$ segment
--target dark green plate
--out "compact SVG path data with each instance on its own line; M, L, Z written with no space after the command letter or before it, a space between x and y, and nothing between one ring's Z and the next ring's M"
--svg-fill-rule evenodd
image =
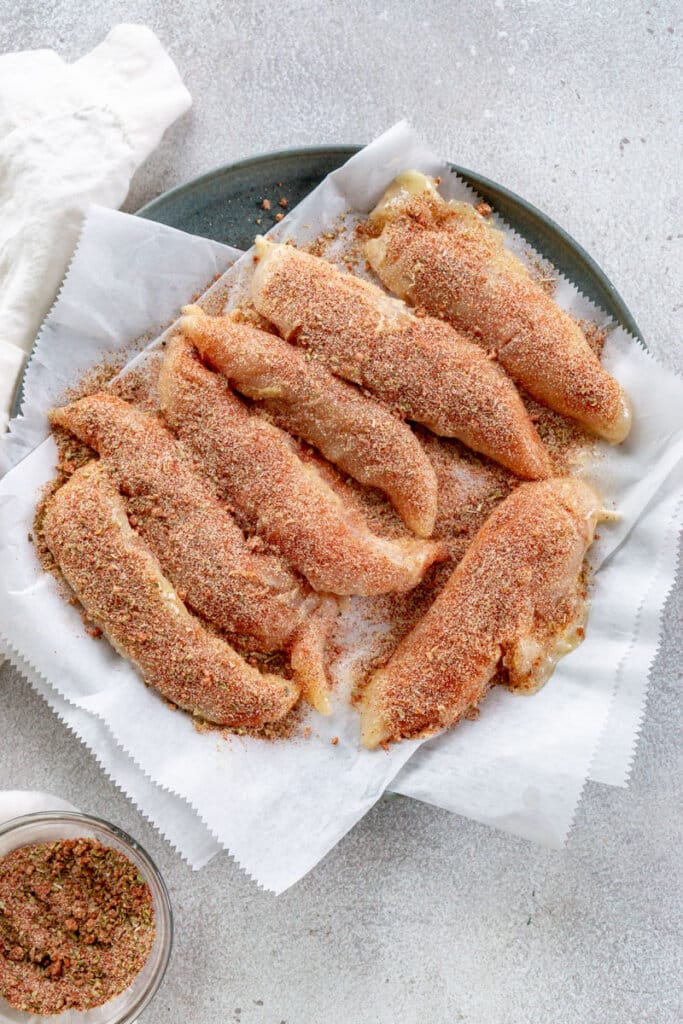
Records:
M161 195L137 211L140 216L243 249L249 248L256 233L267 231L280 209L277 204L280 197L287 197L289 209L298 203L329 173L337 168L361 147L341 146L290 150L255 157L218 168ZM522 198L483 176L455 165L451 165L512 227L614 320L643 342L638 326L615 288L600 268L574 239L548 217ZM268 213L260 208L265 196L273 205Z

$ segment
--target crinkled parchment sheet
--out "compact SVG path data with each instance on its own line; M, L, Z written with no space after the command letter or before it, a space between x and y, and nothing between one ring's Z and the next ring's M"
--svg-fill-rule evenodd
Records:
M562 661L548 685L532 699L496 690L482 706L479 718L427 743L405 743L371 754L359 748L357 715L340 699L331 720L311 716L312 737L278 743L197 734L187 716L172 713L105 644L86 635L77 612L59 599L53 580L40 572L27 539L37 491L53 474L55 452L51 439L42 443L0 482L0 529L9 542L0 553L0 632L19 663L54 699L99 721L121 757L103 763L114 779L193 863L205 861L213 836L262 885L280 892L313 866L390 785L394 789L554 846L568 831L587 774L623 785L645 696L647 673L657 647L661 610L673 577L670 554L680 527L679 497L683 451L683 385L619 327L608 332L603 359L634 400L636 423L628 443L616 450L605 447L592 472L606 500L621 511L619 523L604 527L591 555L596 571L588 636L581 648ZM323 232L337 233L342 217L349 234L399 171L412 167L441 177L444 194L472 202L473 193L402 123L386 133L333 174L270 232L272 237L307 245ZM68 335L81 328L77 307L85 300L84 333L90 316L108 319L112 305L123 311L116 333L127 341L168 318L192 295L181 280L163 319L152 314L151 301L167 301L165 277L157 272L161 238L151 239L155 226L137 220L135 231L151 233L137 269L137 330L128 325L125 312L131 278L120 265L116 277L108 227L100 222L89 239L100 252L106 292L87 301L83 236L61 296L70 295L73 306ZM249 253L210 290L205 305L214 309L227 295L232 305L244 294L253 265ZM558 302L583 319L606 319L569 282L558 280ZM189 850L177 825L188 805L198 825L197 850ZM57 395L51 389L41 404L27 391L36 424ZM51 314L40 336L54 327L53 352L69 341ZM510 232L510 241L525 259L534 259L527 245ZM146 785L136 787L130 782L136 766ZM121 222L119 244L125 247L126 230ZM96 738L74 728L93 747ZM41 439L37 426L26 446ZM197 240L179 236L188 248Z

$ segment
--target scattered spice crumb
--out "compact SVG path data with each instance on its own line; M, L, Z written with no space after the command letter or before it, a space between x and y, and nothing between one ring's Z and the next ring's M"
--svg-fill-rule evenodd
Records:
M486 202L479 202L475 207L476 210L481 216L486 217L492 213L492 207Z
M331 740L331 745L335 746L338 745L339 741L339 737L338 736L334 736Z
M283 219L284 215L282 212L276 214L274 218L276 222L280 222Z
M287 208L288 204L288 200L284 197L281 197L279 201L279 205L283 208Z

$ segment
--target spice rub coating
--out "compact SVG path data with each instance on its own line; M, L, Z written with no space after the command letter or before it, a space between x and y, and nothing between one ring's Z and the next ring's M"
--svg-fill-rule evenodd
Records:
M329 646L334 626L340 611L340 604L333 595L320 595L319 603L302 627L297 631L296 641L292 646L290 654L290 665L295 679L301 687L302 695L309 704L321 714L328 715L333 711L330 696L330 682L328 676L327 667L330 657Z
M0 996L18 1010L43 1017L69 1010L84 1011L106 1003L129 987L148 959L155 939L154 907L152 893L135 865L120 852L89 837L23 845L0 858Z
M201 463L205 472L220 488L258 534L281 551L290 564L303 573L316 590L339 595L374 594L411 589L420 581L429 565L446 554L441 544L415 538L391 540L374 535L357 512L346 506L313 464L301 460L289 435L246 407L223 378L205 368L190 342L180 334L170 342L160 377L161 408L166 418L185 445Z
M469 447L492 458L527 480L550 476L549 458L514 385L502 369L477 345L464 339L450 326L434 318L414 316L403 303L386 295L380 288L293 247L257 240L257 265L252 282L252 297L258 312L273 322L285 339L293 341L324 361L333 373L363 387L410 419L417 421L441 436L458 438Z
M195 469L191 458L157 416L140 410L112 394L100 392L50 412L50 422L68 430L100 455L117 487L122 492L131 523L159 560L163 570L189 606L224 631L249 635L255 648L268 652L286 649L303 620L301 610L304 597L296 578L279 558L250 550L243 533L209 483Z
M188 306L180 328L193 342L204 359L229 379L236 389L249 398L258 401L280 427L312 444L330 461L360 482L384 491L408 527L421 537L429 537L433 531L437 506L437 484L434 469L411 429L383 405L365 396L351 385L337 378L318 362L307 359L304 352L279 337L228 317L210 317Z
M146 683L182 709L214 723L232 727L258 727L280 720L291 710L300 695L296 684L274 675L261 674L236 653L228 643L208 631L189 613L148 548L130 527L122 499L101 463L93 461L75 472L69 481L57 491L46 508L43 526L45 540L61 572L92 621L101 629L115 649L138 668Z
M494 510L481 529L429 611L403 639L386 666L373 674L362 697L362 733L364 745L371 748L394 740L428 734L452 725L485 695L498 668L505 670L513 687L529 690L539 687L551 673L557 660L580 642L588 611L582 569L584 556L593 539L595 524L601 516L601 502L593 490L580 480L565 478L521 485Z
M505 248L503 235L468 203L447 201L438 193L434 181L416 172L406 172L395 181L370 216L370 224L382 232L365 245L367 259L385 286L393 293L480 340L516 381L547 406L580 422L585 428L615 444L624 440L630 430L631 406L622 388L601 365L578 324L558 306L511 251Z

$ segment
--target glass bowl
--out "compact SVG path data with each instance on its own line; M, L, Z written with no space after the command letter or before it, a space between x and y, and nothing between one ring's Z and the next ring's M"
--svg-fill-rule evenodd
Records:
M0 826L0 859L16 848L31 844L78 838L91 838L116 849L129 858L145 879L153 896L156 930L154 944L145 965L129 987L118 996L102 1005L86 1011L67 1010L56 1015L44 1016L16 1010L0 997L0 1024L44 1024L49 1021L58 1024L129 1024L136 1020L155 994L164 976L171 953L173 928L171 904L165 884L157 868L145 850L133 839L117 827L101 819L77 812L49 812L32 814L12 819Z

